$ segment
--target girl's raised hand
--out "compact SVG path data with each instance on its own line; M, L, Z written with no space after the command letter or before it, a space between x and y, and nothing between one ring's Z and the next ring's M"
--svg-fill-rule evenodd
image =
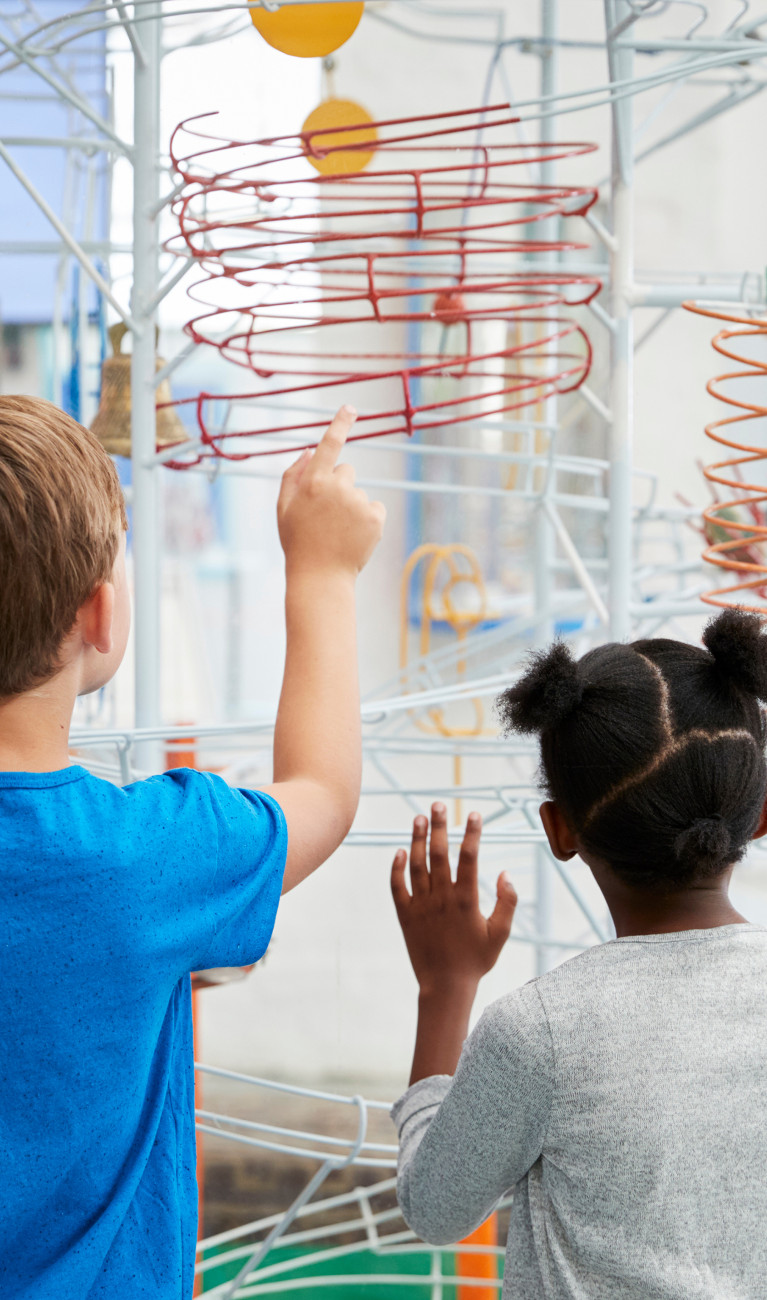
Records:
M451 877L445 805L436 802L431 809L431 834L427 852L427 817L418 817L414 820L410 856L410 893L406 884L407 851L399 850L394 859L391 878L392 894L410 958L422 994L432 995L452 986L476 987L483 975L493 967L509 935L517 901L516 891L506 873L500 873L497 884L497 900L489 918L484 917L479 906L478 879L478 854L481 835L481 817L476 813L470 813L460 851L455 881Z

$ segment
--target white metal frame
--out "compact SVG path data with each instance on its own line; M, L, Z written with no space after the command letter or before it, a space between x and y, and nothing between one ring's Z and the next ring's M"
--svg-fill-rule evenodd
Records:
M485 40L495 72L501 71L503 49L523 45L541 59L540 97L514 106L545 137L555 135L558 117L602 101L610 105L612 116L611 231L591 213L588 220L609 255L608 310L597 303L594 313L609 333L612 356L609 400L604 402L585 385L579 393L609 428L609 461L559 456L554 445L543 459L528 446L522 453L481 453L458 447L402 446L407 457L436 455L523 465L527 473L517 495L532 504L535 521L535 608L532 623L526 610L498 632L473 636L464 658L509 655L509 647L549 640L556 615L584 616L596 634L624 638L636 625L646 629L697 610L694 568L680 553L677 564L678 593L648 605L637 598L633 547L636 528L654 521L680 527L685 510L632 509L632 418L633 316L635 307L656 305L666 312L695 292L690 280L652 283L635 275L633 263L633 101L643 89L666 83L673 87L714 67L738 66L738 75L726 96L689 121L690 130L767 83L742 71L766 53L762 43L747 34L747 22L720 40L696 39L697 22L684 42L633 36L641 19L664 7L660 0L604 0L610 84L574 94L557 90L557 51L572 48L557 35L557 0L541 0L542 31L508 40L502 31L502 10L484 10L498 21L497 37ZM161 299L189 269L186 259L160 283L158 260L158 220L175 191L171 177L162 187L158 127L163 18L180 13L210 15L213 7L174 0L138 0L131 6L104 0L14 39L0 31L7 62L0 61L0 94L3 70L23 62L95 129L61 142L68 149L98 149L130 159L134 175L133 289L127 310L94 266L89 251L72 236L64 219L51 210L15 162L10 141L0 143L0 155L45 213L62 242L57 247L73 256L133 332L132 401L136 675L136 729L120 740L120 771L151 770L161 766L161 742L173 733L161 725L159 557L161 546L157 468L172 453L154 454L154 386L188 356L189 346L155 375L154 330ZM57 71L56 58L86 33L119 27L127 33L134 61L134 141L123 140ZM380 745L394 715L409 717L415 708L489 693L484 681L473 679L458 689L453 682L456 655L440 650L412 669L410 686L418 679L430 689L397 701L376 699L373 715L385 724L371 727L370 750L380 771ZM562 506L608 515L609 551L606 568L581 556L560 515ZM396 14L370 6L370 19L409 26L417 37L417 22L433 23L443 13L460 13L458 7L399 0ZM539 852L538 961L542 970L552 956L542 939L552 939L552 870L548 853ZM763 291L757 277L706 277L706 297L728 301L745 293L755 303ZM398 479L367 478L370 488L396 487L403 491L472 494L470 484L446 486L404 476ZM543 424L523 420L497 422L492 428L528 432L557 428L556 399L549 399ZM635 76L633 65L638 52L681 56L650 76ZM558 491L558 475L574 468L592 478L595 490L580 494ZM525 817L506 832L510 842L540 843L540 833ZM574 574L578 586L553 598L552 574L564 565ZM271 476L275 472L258 463L216 466L216 472ZM454 752L455 744L436 738L429 752ZM415 795L398 784L387 767L392 784L414 808ZM243 4L230 4L214 11L242 15ZM543 163L542 182L554 180L553 163ZM545 469L543 490L536 486L532 472ZM603 269L584 262L584 273ZM351 833L349 845L360 844L359 834ZM389 840L365 836L370 845ZM505 488L484 490L505 497ZM93 738L72 738L89 745Z
M445 488L406 474L412 458L437 454L524 468L519 498L530 502L535 514L535 606L512 610L502 627L478 630L460 652L468 671L456 682L457 649L443 648L411 664L406 683L398 675L363 707L365 751L382 784L365 789L366 800L394 793L404 809L421 811L435 793L484 800L487 844L537 846L537 897L514 939L535 946L539 970L583 943L603 940L609 931L572 880L545 852L529 770L532 746L480 738L459 740L415 734L409 719L431 706L493 696L510 678L499 666L526 646L549 639L557 616L582 618L585 637L623 639L639 628L644 635L697 611L702 577L677 538L690 512L656 506L651 475L646 506L633 508L632 396L634 352L669 311L697 292L712 300L764 307L764 288L758 276L651 277L638 275L633 264L633 169L644 157L765 89L767 46L747 0L733 0L733 22L714 39L699 33L706 7L696 0L603 0L609 83L572 94L558 88L557 59L579 45L559 37L557 0L541 0L541 30L510 37L504 31L502 4L464 10L481 32L460 39L488 50L488 98L496 78L507 87L504 49L523 48L541 60L540 95L516 105L525 125L553 139L560 118L601 103L612 113L611 229L592 213L588 221L609 256L607 303L592 309L611 340L610 392L606 401L586 387L580 393L609 430L609 459L561 456L554 443L543 458L529 441L535 430L557 428L556 399L549 399L543 424L521 419L492 425L529 436L520 453L480 453L466 448L403 447L403 477L395 479L368 478L369 485L418 492L472 493L469 483ZM214 39L249 21L242 1L214 5L188 0L97 0L51 23L37 22L28 0L28 23L0 21L0 96L3 72L23 64L88 127L88 133L36 141L88 156L126 157L134 169L133 287L128 309L92 261L109 247L73 238L66 214L48 206L14 156L16 147L33 142L20 135L0 140L0 161L11 170L48 218L55 236L44 248L61 254L59 285L72 257L133 332L132 402L136 676L136 727L123 731L73 731L72 742L94 769L126 780L159 767L161 747L183 739L190 729L163 726L160 705L159 467L164 457L155 455L155 386L189 355L189 346L155 375L155 324L161 300L189 269L183 258L161 283L158 256L158 218L175 191L160 165L159 106L164 18L199 14L201 40ZM231 1116L201 1112L200 1129L290 1153L308 1146L319 1167L288 1211L224 1237L243 1260L235 1282L211 1293L222 1297L272 1294L295 1287L280 1267L259 1266L273 1242L324 1241L324 1259L333 1256L332 1230L286 1230L318 1208L307 1203L338 1163L393 1165L394 1153L366 1146L367 1107L361 1098L332 1098L357 1109L358 1137L339 1155L328 1138L239 1123ZM92 31L124 30L134 65L134 139L128 142L82 98L60 59ZM502 755L523 765L507 783L450 791L403 783L396 774L398 756L417 754ZM637 148L633 105L644 90L668 85L670 95L690 80L712 77L712 103L648 147ZM665 528L673 553L666 570L677 582L673 592L646 604L636 592L647 576L634 559L637 530L657 525ZM439 30L441 16L461 14L457 3L404 0L379 12L373 0L368 19L408 30L413 40L455 39ZM234 775L253 749L268 746L274 717L242 725L194 729L203 750L227 751ZM423 1250L405 1230L381 1237L379 1228L392 1214L375 1212L372 1201L390 1182L334 1199L353 1208L367 1250ZM562 507L595 511L610 520L607 562L581 556L560 515ZM571 943L553 934L553 887L568 888L583 918L584 934ZM685 38L662 38L648 20L684 4L691 13L690 30ZM384 847L402 841L402 832L353 830L347 843L354 847ZM432 1251L428 1289L435 1300L456 1280L443 1274L441 1253ZM654 305L661 314L640 341L634 341L634 309ZM582 495L561 491L558 476L575 468L592 486ZM552 574L565 566L577 583L567 591L554 590ZM216 471L271 476L275 471L256 463ZM22 255L41 251L41 245L19 239L11 244ZM637 72L637 60L651 54L661 65ZM543 468L545 488L536 487L534 471ZM543 182L553 181L552 164L544 164ZM396 1278L363 1278L396 1286Z

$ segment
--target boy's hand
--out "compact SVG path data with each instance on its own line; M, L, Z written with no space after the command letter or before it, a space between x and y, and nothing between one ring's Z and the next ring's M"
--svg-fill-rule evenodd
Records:
M370 501L366 493L354 486L354 469L347 464L338 465L337 461L356 418L356 411L344 405L337 413L314 452L307 451L283 475L277 510L279 534L290 572L312 573L343 572L355 577L364 566L381 537L386 513L382 503Z
M431 997L458 986L473 991L483 975L493 967L509 935L518 897L509 878L503 873L498 877L496 905L489 919L483 916L479 907L477 868L482 818L476 813L470 814L460 852L455 883L451 879L445 806L436 803L432 807L429 863L427 867L427 818L419 817L414 820L410 858L410 875L412 894L408 892L405 877L407 854L403 849L396 854L392 869L391 886L398 917L422 996Z

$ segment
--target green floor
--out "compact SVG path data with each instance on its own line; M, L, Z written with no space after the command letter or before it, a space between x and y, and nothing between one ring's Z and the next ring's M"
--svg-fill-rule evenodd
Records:
M430 1253L392 1254L374 1255L369 1249L323 1261L315 1258L305 1274L298 1270L288 1270L248 1285L245 1294L286 1294L293 1300L316 1300L318 1290L326 1300L380 1300L389 1292L399 1300L425 1300L428 1296L428 1281L433 1261ZM205 1291L209 1291L234 1277L247 1258L240 1258L212 1268L203 1275ZM269 1252L265 1266L267 1270L273 1265L320 1253L314 1250L295 1248L276 1248ZM455 1269L454 1252L440 1252L443 1277L452 1279ZM205 1258L209 1259L230 1248L223 1247L205 1252ZM347 1280L323 1285L317 1283L320 1278L340 1278ZM367 1283L363 1280L368 1275L379 1275L379 1281ZM444 1282L449 1297L454 1294L452 1286ZM423 1277L424 1283L415 1282L415 1277ZM380 1281L381 1274L387 1275L388 1281Z

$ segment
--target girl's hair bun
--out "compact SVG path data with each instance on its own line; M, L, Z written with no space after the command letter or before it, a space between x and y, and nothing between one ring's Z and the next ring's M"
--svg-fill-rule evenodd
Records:
M722 677L747 693L767 702L767 638L764 634L764 622L760 616L733 608L728 608L707 624L703 634L703 642L715 660L716 668Z
M577 666L567 646L561 642L555 642L552 646L531 656L530 666L521 679L498 697L497 710L505 734L514 731L525 734L537 733L557 725L580 704L584 687L579 675Z
M728 865L732 857L733 843L729 828L720 816L699 818L677 835L673 845L675 857L681 866L694 870L696 867L723 868Z

